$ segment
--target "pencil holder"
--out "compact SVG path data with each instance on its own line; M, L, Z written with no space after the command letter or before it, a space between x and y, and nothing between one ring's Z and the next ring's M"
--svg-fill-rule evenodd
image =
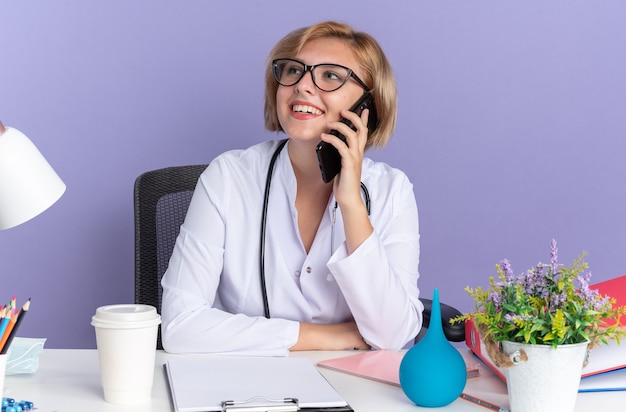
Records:
M4 392L4 386L6 367L8 355L6 354L0 354L0 399L2 399Z
M462 355L448 341L443 331L438 291L435 287L432 303L432 308L430 322L426 335L417 344L407 351L401 362L399 374L400 383L404 392L416 405L426 407L439 407L447 405L459 397L465 386L467 378L467 369Z

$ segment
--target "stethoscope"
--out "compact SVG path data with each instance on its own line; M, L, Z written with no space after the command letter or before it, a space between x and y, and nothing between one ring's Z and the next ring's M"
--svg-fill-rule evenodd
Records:
M270 312L266 286L265 265L265 238L269 197L271 182L273 172L278 156L289 139L285 139L281 141L273 154L268 167L266 181L262 211L261 226L259 259L260 269L260 276L261 290L263 301L265 318L270 318ZM361 189L363 193L367 212L370 216L370 196L366 185L361 181ZM331 255L334 250L334 243L335 217L337 206L335 202L332 218L331 241Z

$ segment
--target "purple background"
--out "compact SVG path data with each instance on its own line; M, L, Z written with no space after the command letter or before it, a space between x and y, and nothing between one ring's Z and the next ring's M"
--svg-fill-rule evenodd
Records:
M437 286L443 300L467 311L474 307L463 287L485 285L499 259L507 257L517 272L549 259L550 239L558 239L562 263L569 263L585 249L596 282L626 273L626 184L626 24L626 3L620 0L490 1L355 1L299 3L284 0L235 2L113 0L94 2L37 0L0 2L0 120L23 131L35 142L67 184L67 193L51 209L28 223L0 233L0 302L5 303L16 293L20 302L31 296L34 303L19 335L48 338L47 347L87 348L96 346L90 319L98 305L132 302L134 285L133 182L141 172L171 165L206 163L225 149L245 147L275 136L262 128L263 72L268 51L287 31L330 18L345 21L376 36L392 61L399 88L399 119L396 133L387 148L369 154L404 170L413 181L421 218L422 251L420 287L427 298Z

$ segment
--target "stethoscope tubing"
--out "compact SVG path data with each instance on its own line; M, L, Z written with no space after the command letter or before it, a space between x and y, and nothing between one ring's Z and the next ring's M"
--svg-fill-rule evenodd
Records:
M262 211L260 234L259 267L260 271L260 284L263 302L265 317L269 319L271 316L268 298L265 271L265 240L270 189L273 172L278 156L289 139L284 139L279 144L272 156L267 172ZM364 194L365 202L368 215L370 214L370 196L366 185L361 181L361 188ZM332 243L334 244L334 223L333 221L332 238ZM334 245L331 244L331 249L334 249Z

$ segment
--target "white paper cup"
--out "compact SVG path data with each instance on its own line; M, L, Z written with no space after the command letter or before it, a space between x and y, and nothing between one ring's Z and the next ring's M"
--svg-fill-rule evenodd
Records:
M153 306L133 304L119 304L99 307L91 322L95 329L104 399L108 402L118 404L138 404L150 402L154 374L158 325L162 321Z
M8 356L8 354L0 354L0 400L4 395L4 386L6 371L6 367Z

